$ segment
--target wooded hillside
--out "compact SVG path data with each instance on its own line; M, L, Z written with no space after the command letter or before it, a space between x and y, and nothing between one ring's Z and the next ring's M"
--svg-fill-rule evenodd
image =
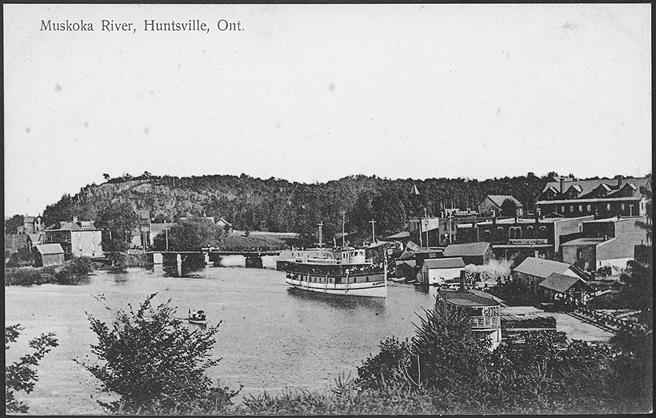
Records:
M369 220L375 218L377 235L396 232L403 228L409 217L423 215L425 207L427 215L437 215L442 208L458 207L462 209L475 208L486 194L511 194L524 204L525 211L532 212L535 200L548 178L538 177L530 173L526 176L484 180L433 178L424 180L404 179L393 180L374 176L351 176L324 183L306 184L271 178L265 180L248 176L211 175L186 177L156 176L145 173L140 177L125 176L109 180L101 185L87 185L74 196L64 195L57 203L47 206L43 214L45 225L76 216L82 219L95 219L99 211L110 203L129 202L135 210L150 211L151 219L157 222L175 221L182 216L209 216L222 217L232 223L235 229L281 231L313 233L319 220L324 222L324 235L328 239L341 230L342 211L346 211L346 230L366 234L371 230ZM412 194L413 186L417 187L420 195Z

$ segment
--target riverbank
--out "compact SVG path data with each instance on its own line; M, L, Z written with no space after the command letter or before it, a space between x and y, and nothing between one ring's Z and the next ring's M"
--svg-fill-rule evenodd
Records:
M78 284L84 280L95 267L91 259L84 257L76 257L61 266L37 267L5 267L5 286L10 286L14 285L25 286L38 285L50 283L68 285Z

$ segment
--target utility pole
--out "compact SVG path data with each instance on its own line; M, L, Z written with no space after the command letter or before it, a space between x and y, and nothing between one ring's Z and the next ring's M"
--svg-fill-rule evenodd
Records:
M372 226L372 243L373 245L376 241L375 236L375 225L376 221L373 219L372 218L369 222Z
M167 252L169 248L168 239L168 228L164 228L165 234L166 250Z

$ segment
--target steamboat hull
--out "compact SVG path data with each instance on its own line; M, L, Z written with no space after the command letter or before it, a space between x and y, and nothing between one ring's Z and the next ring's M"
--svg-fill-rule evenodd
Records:
M325 280L326 276L321 277L303 276L297 275L293 278L287 277L285 281L289 285L295 288L302 290L335 295L385 298L388 294L383 272L378 274L371 274L359 279L366 280L362 282L347 283L331 283ZM322 283L318 281L324 279Z

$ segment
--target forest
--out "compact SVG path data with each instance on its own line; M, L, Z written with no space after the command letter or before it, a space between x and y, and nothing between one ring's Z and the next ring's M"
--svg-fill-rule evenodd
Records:
M42 214L45 226L76 216L81 219L96 219L99 212L111 204L128 203L136 213L155 222L175 222L181 217L196 216L222 217L239 230L257 230L297 232L303 234L314 234L318 222L322 220L324 236L329 239L342 230L342 216L345 215L345 230L356 236L365 236L371 232L370 220L375 219L377 236L398 232L404 228L409 218L419 216L438 216L441 210L447 208L474 209L486 194L513 195L523 204L526 212L533 212L535 200L548 180L558 175L554 171L540 178L532 173L522 176L487 179L482 181L467 178L391 179L374 176L354 175L323 183L299 183L276 178L261 179L249 176L213 175L184 177L156 176L146 172L139 176L124 175L115 178L105 175L105 183L87 185L73 196L66 194L57 202L47 206Z

